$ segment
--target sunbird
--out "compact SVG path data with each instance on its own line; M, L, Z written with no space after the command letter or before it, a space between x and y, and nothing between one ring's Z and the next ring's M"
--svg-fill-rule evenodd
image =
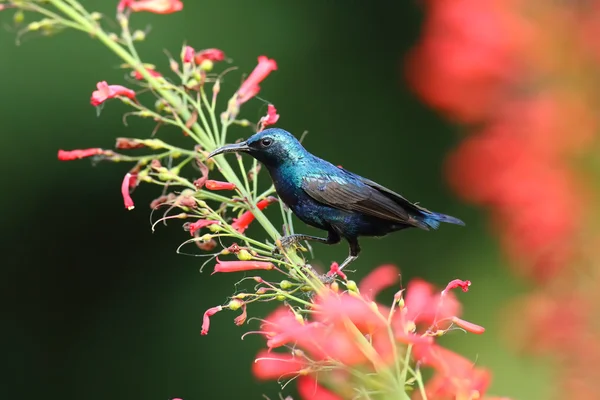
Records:
M410 201L386 187L333 164L310 153L302 145L291 133L279 128L270 128L255 134L243 142L226 145L210 153L208 158L224 153L234 152L247 153L263 164L269 172L279 198L302 221L311 226L327 231L328 236L324 238L302 234L289 235L281 238L282 247L288 247L305 240L314 241L332 245L339 243L343 237L349 243L349 255L339 267L339 271L358 258L361 249L358 240L359 236L384 236L391 232L413 227L426 230L437 229L441 222L464 225L463 221L454 217L430 211Z

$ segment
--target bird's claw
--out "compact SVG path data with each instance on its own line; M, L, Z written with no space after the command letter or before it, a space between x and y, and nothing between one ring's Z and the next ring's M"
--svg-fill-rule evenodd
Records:
M307 249L299 245L299 241L296 237L292 236L284 236L277 240L274 248L272 251L272 255L280 255L284 253L286 249L288 249L294 246L298 247L300 251L307 251Z

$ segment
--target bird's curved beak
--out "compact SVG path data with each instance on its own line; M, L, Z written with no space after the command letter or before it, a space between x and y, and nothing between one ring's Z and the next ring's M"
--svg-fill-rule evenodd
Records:
M208 155L208 158L211 158L217 155L225 153L234 152L248 152L250 151L250 147L248 146L246 142L241 142L239 143L226 145L220 148L215 150Z

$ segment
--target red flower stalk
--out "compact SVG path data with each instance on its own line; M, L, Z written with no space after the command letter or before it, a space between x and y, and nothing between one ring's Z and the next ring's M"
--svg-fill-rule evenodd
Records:
M244 103L259 93L260 89L259 85L269 74L277 69L277 65L274 59L269 59L265 56L258 56L258 64L252 72L241 85L237 93L237 99L239 104Z
M252 211L245 211L239 218L235 219L233 223L231 224L232 228L240 233L242 233L247 229L250 224L255 218ZM277 200L273 197L269 197L262 200L257 203L256 206L261 211L265 209L269 205Z
M58 159L62 161L68 161L99 155L105 154L105 150L98 148L91 148L87 149L81 149L68 151L62 150L58 150Z
M214 180L206 180L204 183L205 188L209 190L234 190L236 189L236 185L234 183L218 181Z
M98 106L103 103L107 100L120 96L126 97L131 99L135 99L135 93L134 91L123 86L117 85L108 85L106 81L102 81L97 84L97 90L93 92L90 101L93 106Z
M183 3L179 0L121 0L118 5L117 10L121 13L128 8L134 12L139 12L144 11L159 14L168 14L183 10Z
M125 207L128 211L134 209L134 203L130 195L131 180L136 178L135 177L137 176L130 174L132 173L127 173L124 178L121 187L121 191L123 198Z
M268 105L267 115L261 118L258 125L259 125L259 131L263 130L268 126L274 125L278 120L280 116L277 112L276 108L271 104Z
M146 70L151 76L156 77L160 77L163 75L162 74L155 70L150 68L146 68ZM137 71L134 71L134 78L137 80L143 80L144 78L141 72Z
M209 49L205 49L200 51L195 54L195 62L197 65L201 65L203 61L207 60L212 61L223 61L225 58L225 53L221 50L214 48Z
M203 322L201 330L201 335L207 335L209 330L210 324L210 317L214 315L218 312L222 310L222 306L216 306L209 309L204 313L203 318Z
M220 221L214 220L198 220L197 222L191 223L187 226L187 228L192 236L194 236L196 232L205 227L208 226L215 224L220 224Z
M217 257L217 262L218 262L215 266L213 274L220 272L226 273L233 272L237 272L257 270L270 270L274 268L273 264L269 262L253 261L220 261Z

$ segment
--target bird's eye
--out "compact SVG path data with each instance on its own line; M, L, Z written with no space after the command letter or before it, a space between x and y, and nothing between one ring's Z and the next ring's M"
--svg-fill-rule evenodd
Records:
M274 141L270 138L264 138L261 140L261 144L263 147L267 147L270 146L273 142Z

